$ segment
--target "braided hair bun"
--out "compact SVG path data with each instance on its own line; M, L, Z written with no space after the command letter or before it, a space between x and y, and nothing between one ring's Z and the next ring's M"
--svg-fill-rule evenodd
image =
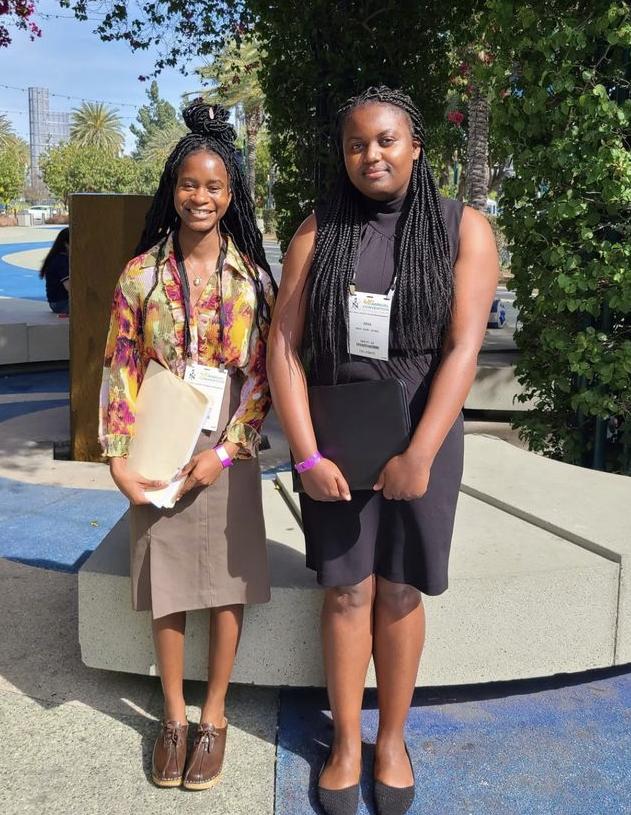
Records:
M186 125L193 134L215 140L227 147L233 149L236 138L236 131L229 121L229 111L219 104L212 105L205 102L201 99L197 99L184 109L182 114Z

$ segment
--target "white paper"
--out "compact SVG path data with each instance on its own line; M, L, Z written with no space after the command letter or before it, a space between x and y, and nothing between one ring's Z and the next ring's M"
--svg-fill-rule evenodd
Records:
M392 299L390 295L384 295L361 292L349 293L349 350L351 354L388 361L389 356L389 340Z
M179 472L191 459L202 429L208 406L206 396L196 388L190 385L151 359L137 398L135 432L130 444L128 463L130 469L151 480L168 481L168 486L160 490L145 491L146 499L155 506L172 508L175 504L175 498L183 479L177 477Z

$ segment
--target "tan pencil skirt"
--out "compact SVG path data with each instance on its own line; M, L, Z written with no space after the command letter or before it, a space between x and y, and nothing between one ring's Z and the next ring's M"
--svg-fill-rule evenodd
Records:
M235 604L265 603L270 600L270 585L267 558L260 471L257 459L237 460L231 468L224 470L213 486L190 491L171 509L159 509L152 505L132 506L130 513L132 605L135 610L151 610L154 619L176 612ZM231 376L219 424L222 429L238 407L242 382L241 375ZM195 452L211 448L219 441L222 430L201 433Z

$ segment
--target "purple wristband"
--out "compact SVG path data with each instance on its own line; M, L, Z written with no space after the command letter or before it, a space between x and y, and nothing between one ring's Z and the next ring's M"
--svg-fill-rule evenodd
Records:
M233 461L227 452L227 451L223 445L219 445L213 448L215 452L220 460L223 469L233 466Z
M297 473L301 474L311 469L323 458L320 452L317 451L309 457L303 461L295 464L295 469Z

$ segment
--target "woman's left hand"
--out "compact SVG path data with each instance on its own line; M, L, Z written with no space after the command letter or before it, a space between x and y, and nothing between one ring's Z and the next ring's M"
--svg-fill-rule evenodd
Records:
M430 475L431 465L408 450L403 454L395 456L387 462L373 488L376 491L382 490L384 498L391 500L404 500L409 501L422 497L427 490Z
M213 449L210 449L193 456L189 463L180 471L179 477L186 476L185 480L180 489L176 501L192 489L202 487L209 486L215 483L221 473L223 468L220 459Z

